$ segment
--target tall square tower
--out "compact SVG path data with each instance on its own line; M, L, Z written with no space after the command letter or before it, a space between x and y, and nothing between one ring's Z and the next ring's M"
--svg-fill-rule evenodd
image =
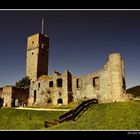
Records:
M28 38L27 43L27 47L26 64L26 76L28 76L30 80L35 80L42 75L48 75L48 63L49 47L49 39L47 35L44 35L40 33L38 33L33 35L29 37Z

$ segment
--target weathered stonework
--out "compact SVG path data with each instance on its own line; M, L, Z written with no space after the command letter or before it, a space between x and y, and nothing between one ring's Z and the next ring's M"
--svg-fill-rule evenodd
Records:
M103 103L120 102L128 100L128 96L126 95L125 88L125 76L124 63L119 53L115 53L109 54L107 62L102 69L94 73L89 74L81 76L74 76L67 70L62 74L56 70L53 75L48 76L48 62L49 42L49 38L45 35L39 33L28 37L27 46L26 70L26 76L30 77L31 82L29 91L26 89L18 88L10 86L7 86L3 88L0 88L0 98L4 98L4 102L3 106L11 107L14 99L14 106L28 104L28 106L38 106L57 105L61 104L62 105L66 105L71 102L82 99L90 99L94 98L98 99L98 103Z
M28 77L29 75L31 79L31 81L28 104L30 106L34 105L37 106L47 105L49 104L56 105L60 103L65 105L72 101L74 101L82 99L90 99L94 98L98 99L99 103L119 102L128 100L128 98L126 94L125 93L125 85L124 64L120 54L118 53L113 53L109 55L107 63L104 65L103 69L100 70L94 73L89 74L81 76L73 76L67 71L64 72L64 74L60 74L59 72L55 72L55 74L51 76L48 76L48 75L44 73L37 75L39 72L37 65L38 60L41 59L40 64L43 62L44 66L48 66L48 54L46 58L47 59L42 59L41 55L39 55L38 48L39 50L39 46L36 51L35 49L31 49L38 52L34 52L35 54L34 59L30 53L30 48L34 47L30 44L33 40L37 40L33 38L39 35L39 33L28 38L27 55L27 68L26 72ZM62 83L61 87L57 86L58 78ZM46 71L48 71L48 67L46 67ZM38 77L43 74L43 77ZM38 44L38 41L34 42ZM48 50L49 46L47 46ZM36 47L37 45L34 46ZM31 75L34 74L36 75Z
M37 106L42 106L50 104L56 105L59 104L63 104L65 105L72 101L72 91L71 78L71 74L66 70L63 74L57 73L55 71L54 75L50 76L42 75L44 76L39 77L36 81L32 81L31 83L30 90L30 94L28 104L30 106L34 105Z
M72 89L74 96L74 100L84 99L86 98L88 99L95 98L99 100L99 103L115 102L122 101L126 101L128 98L126 94L125 93L125 85L124 68L123 61L119 53L113 53L109 55L108 61L104 66L104 68L100 70L95 73L89 74L79 77L73 77L72 88L74 89ZM79 86L80 87L76 87L78 86L77 80L81 83Z
M26 66L26 76L30 78L31 80L35 80L42 75L48 75L48 56L49 42L49 38L45 35L43 35L39 33L36 34L29 37L28 36L27 47Z
M47 105L47 102L50 98L52 102L49 102L49 104L55 105L59 104L58 100L62 98L62 104L66 105L67 104L72 101L74 101L82 99L90 99L94 98L98 99L99 103L104 103L119 102L128 100L128 96L125 93L125 89L124 64L120 54L118 53L113 53L109 55L108 62L104 65L103 69L100 70L94 73L89 74L81 76L73 76L67 71L65 71L63 75L61 74L49 76L43 76L47 78L43 78L41 77L35 81L32 82L30 88L30 96L29 105L37 105L35 106L42 105ZM57 86L57 79L58 79L61 78L63 84L61 88ZM49 87L49 83L51 80L53 83L53 87ZM34 99L34 95L36 92L36 99ZM40 83L40 87L38 87L39 82Z
M29 96L29 88L23 89L25 88L19 88L12 86L6 86L2 88L1 97L3 99L4 103L3 102L3 107L7 107L22 106L27 105L28 100Z

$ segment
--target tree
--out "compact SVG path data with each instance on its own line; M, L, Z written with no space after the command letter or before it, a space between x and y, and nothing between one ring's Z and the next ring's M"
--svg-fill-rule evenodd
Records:
M22 79L17 82L16 83L16 87L23 87L24 88L30 85L30 81L29 77L23 77Z

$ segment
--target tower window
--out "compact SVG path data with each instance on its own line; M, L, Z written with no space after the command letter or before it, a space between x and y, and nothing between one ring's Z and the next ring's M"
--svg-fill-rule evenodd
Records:
M32 55L34 55L34 52L32 52Z
M42 49L44 49L44 45L45 46L43 42L41 45Z
M58 79L57 80L57 87L62 87L62 79L60 78Z
M34 44L34 41L32 41L32 44Z
M49 87L53 87L53 81L50 81L49 83Z
M76 86L77 88L81 88L81 79L80 78L76 80Z

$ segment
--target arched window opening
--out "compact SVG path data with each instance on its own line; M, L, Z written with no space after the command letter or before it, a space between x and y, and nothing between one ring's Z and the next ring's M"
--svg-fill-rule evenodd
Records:
M20 102L18 98L16 98L15 101L15 107L16 107L20 106Z
M63 104L63 101L60 97L57 101L57 104Z

